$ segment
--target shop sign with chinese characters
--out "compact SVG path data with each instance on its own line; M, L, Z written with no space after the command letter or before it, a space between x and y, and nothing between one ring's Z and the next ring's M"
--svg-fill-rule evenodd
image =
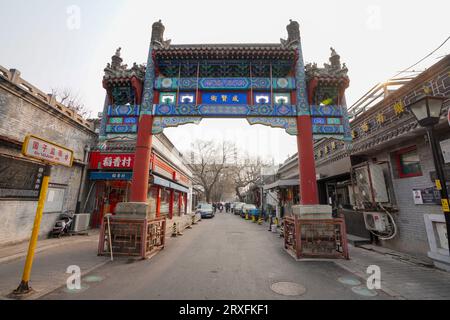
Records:
M32 135L28 135L25 139L22 148L22 153L24 156L40 160L46 163L56 165L62 165L67 167L71 167L73 162L73 151L69 149L46 140Z
M133 169L135 154L109 154L91 153L90 168L93 169Z

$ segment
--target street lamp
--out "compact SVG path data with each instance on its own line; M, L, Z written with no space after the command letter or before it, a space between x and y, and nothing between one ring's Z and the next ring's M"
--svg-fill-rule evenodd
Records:
M443 101L447 98L438 96L431 96L427 95L421 97L406 107L412 112L421 127L427 128L426 129L432 153L437 176L436 185L439 190L440 188L442 209L444 213L446 223L447 233L450 231L450 213L449 200L442 160L441 159L441 153L440 148L436 141L433 130L434 126L439 123ZM447 236L448 240L450 249L450 238Z

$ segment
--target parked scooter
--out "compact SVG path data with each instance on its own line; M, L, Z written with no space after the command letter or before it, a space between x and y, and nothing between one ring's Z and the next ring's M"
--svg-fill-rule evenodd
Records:
M58 220L56 221L52 231L51 234L52 237L57 237L59 238L65 235L69 235L72 224L74 217L74 212L72 211L65 211L65 212L61 214Z

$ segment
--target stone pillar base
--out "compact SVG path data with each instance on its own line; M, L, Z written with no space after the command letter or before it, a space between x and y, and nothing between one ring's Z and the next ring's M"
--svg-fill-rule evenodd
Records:
M332 207L329 205L297 205L292 207L293 213L294 215L299 217L301 219L332 219Z
M124 202L122 203L118 203L116 207L116 213L114 217L120 219L141 220L156 219L156 212L151 212L149 204L144 202Z

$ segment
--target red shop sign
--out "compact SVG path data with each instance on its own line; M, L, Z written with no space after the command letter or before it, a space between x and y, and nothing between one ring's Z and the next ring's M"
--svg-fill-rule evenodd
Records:
M90 162L90 169L133 169L135 155L130 153L131 154L103 154L96 152L91 153Z

